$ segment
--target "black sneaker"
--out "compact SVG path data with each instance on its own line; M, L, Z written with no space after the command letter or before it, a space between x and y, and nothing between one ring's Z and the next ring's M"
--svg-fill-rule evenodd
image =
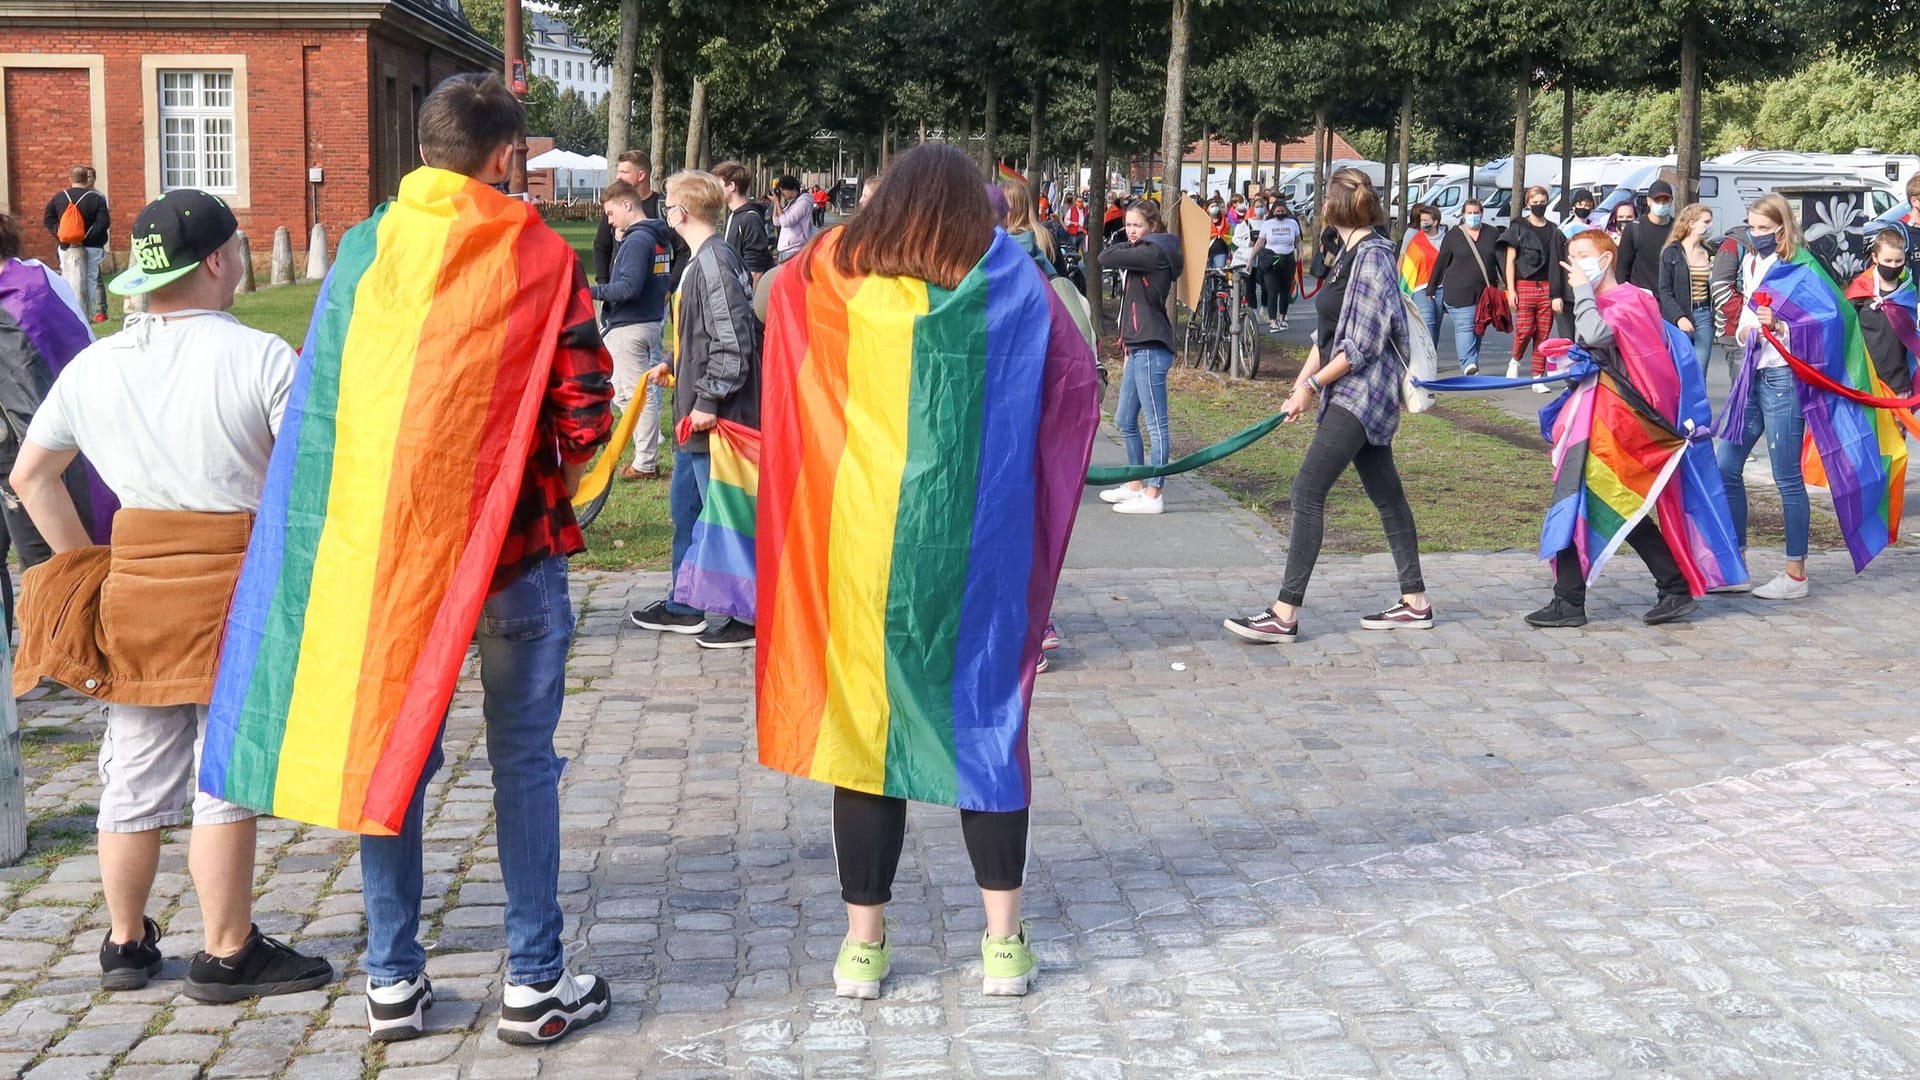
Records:
M184 987L185 996L206 1003L230 1003L257 997L286 994L320 988L333 981L334 971L327 959L303 955L278 940L262 935L255 926L242 950L230 957L215 957L203 951L196 954L191 963Z
M1418 629L1431 629L1434 624L1432 608L1414 609L1402 601L1383 611L1365 616L1361 620L1362 628L1372 630Z
M554 1042L576 1028L593 1024L606 1017L610 1006L610 994L606 981L591 974L576 976L564 970L560 976L548 983L524 986L509 983L504 987L502 1012L495 1032L501 1041L519 1045L538 1045Z
M1298 620L1283 623L1270 609L1265 609L1245 617L1231 617L1223 621L1224 629L1245 640L1263 644L1287 644L1298 640Z
M1586 625L1588 621L1582 606L1573 605L1556 596L1548 605L1525 616L1524 621L1530 626L1538 628L1573 628Z
M424 973L412 980L385 987L367 986L366 991L367 1011L370 1039L380 1042L398 1042L417 1038L424 1032L424 1013L433 1003L434 997L430 981Z
M132 990L144 988L152 977L159 972L163 957L157 945L161 932L153 919L145 916L143 937L139 941L121 944L113 942L110 928L99 951L102 970L101 987L105 990Z
M699 635L707 629L707 621L704 614L679 615L669 611L664 601L657 601L645 607L630 613L630 621L636 628L686 635Z
M755 625L736 619L730 619L717 626L709 626L695 641L700 647L710 649L736 649L753 647L755 643Z
M1699 606L1698 602L1689 595L1662 595L1654 606L1643 614L1643 622L1648 625L1658 625L1681 620L1697 611Z

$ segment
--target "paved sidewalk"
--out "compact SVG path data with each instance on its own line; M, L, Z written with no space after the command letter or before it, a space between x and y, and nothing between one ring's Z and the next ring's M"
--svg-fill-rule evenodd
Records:
M439 993L429 1038L380 1051L364 1045L357 973L325 992L212 1009L179 997L180 959L146 992L99 995L95 954L104 919L89 840L75 852L0 873L0 1075L166 1080L283 1076L292 1080L697 1077L1165 1077L1858 1078L1920 1075L1920 745L1913 736L1910 600L1920 556L1895 550L1855 579L1836 553L1814 558L1815 595L1794 605L1714 598L1693 622L1650 629L1636 619L1653 590L1630 554L1609 567L1583 631L1531 632L1517 618L1546 597L1547 577L1526 555L1436 555L1424 559L1441 622L1431 633L1368 634L1356 620L1394 590L1386 556L1325 558L1297 646L1261 649L1226 640L1218 619L1269 600L1279 572L1273 533L1199 482L1179 481L1161 519L1087 511L1055 609L1068 645L1036 687L1034 851L1027 906L1043 967L1035 993L1017 1001L979 995L979 905L953 813L916 807L894 907L897 971L877 1003L834 999L829 968L843 930L823 788L755 765L749 652L716 653L626 628L624 610L663 588L663 575L576 575L581 618L565 719L563 900L581 965L612 978L617 1006L608 1022L544 1052L506 1047L491 1035L505 953L477 684L462 684L429 810L430 967ZM274 823L263 828L260 924L352 965L362 932L354 843L337 834ZM33 812L82 814L98 790L89 760L101 716L84 701L27 702ZM167 845L155 906L174 958L196 947L196 923L179 842Z

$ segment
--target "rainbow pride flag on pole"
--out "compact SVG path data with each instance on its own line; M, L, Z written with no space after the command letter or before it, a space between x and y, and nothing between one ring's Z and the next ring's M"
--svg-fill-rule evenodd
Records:
M1828 488L1856 572L1862 571L1880 551L1897 539L1904 492L1907 452L1901 428L1891 411L1869 407L1799 381L1798 393L1808 429L1807 482ZM1763 297L1789 326L1783 343L1797 357L1838 384L1871 394L1878 380L1864 344L1855 310L1810 252L1802 249L1792 261L1777 261L1746 301L1757 306ZM1736 436L1754 380L1760 335L1752 336L1717 433L1722 439Z
M1701 369L1688 337L1664 322L1652 294L1631 285L1618 285L1595 298L1597 306L1612 332L1620 366L1584 379L1558 408L1554 431L1555 488L1541 534L1540 557L1547 560L1571 545L1579 554L1590 585L1636 525L1652 512L1693 596L1747 578L1709 437L1711 414Z
M1098 417L1095 365L1090 349L1030 258L1003 232L953 291L912 279L847 276L833 266L842 231L826 234L773 286L764 369L758 541L758 718L760 761L771 768L855 790L977 810L1008 811L1027 806L1030 796L1027 719L1039 647L1079 500Z
M1430 237L1424 231L1412 231L1399 263L1402 290L1410 294L1425 288L1429 282L1434 268L1437 263L1438 251Z
M532 446L549 370L572 304L587 304L575 254L527 205L456 173L421 167L403 179L398 198L346 233L317 300L230 615L201 764L203 791L284 818L369 834L396 834L442 722L486 596Z
M721 419L709 437L710 477L702 509L694 525L689 546L683 558L674 585L674 601L705 612L749 622L755 621L755 546L761 439L759 431ZM688 420L682 418L677 440L684 443L692 432Z

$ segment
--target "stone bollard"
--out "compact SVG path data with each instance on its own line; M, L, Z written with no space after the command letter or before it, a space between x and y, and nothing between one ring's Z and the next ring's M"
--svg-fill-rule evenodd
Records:
M238 230L237 234L240 245L240 257L243 267L243 274L235 291L239 294L251 293L257 290L256 274L251 251L250 242L244 230Z
M273 243L271 263L271 284L276 285L292 284L293 280L293 258L289 228L280 225L275 231Z
M327 240L324 226L316 222L313 227L310 237L307 255L306 280L316 281L325 278L328 269Z

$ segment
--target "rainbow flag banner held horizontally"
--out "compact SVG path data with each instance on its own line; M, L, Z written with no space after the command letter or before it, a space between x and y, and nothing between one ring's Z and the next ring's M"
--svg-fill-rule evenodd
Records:
M373 834L396 834L441 724L492 578L534 436L549 369L573 301L578 260L529 206L459 174L423 167L404 177L398 198L346 234L320 293L275 449L227 630L199 777L203 791L293 820Z
M1091 451L1098 406L1092 352L1030 258L1004 232L951 292L911 279L849 276L833 265L843 230L823 235L773 286L763 378L758 548L758 725L761 762L775 769L860 791L978 810L1007 811L1028 805L1031 781L1026 729L1035 665Z
M703 505L674 583L674 601L707 613L752 622L755 618L755 523L759 484L760 432L722 419L709 435L710 477ZM692 430L686 418L681 419L678 438L683 444Z

